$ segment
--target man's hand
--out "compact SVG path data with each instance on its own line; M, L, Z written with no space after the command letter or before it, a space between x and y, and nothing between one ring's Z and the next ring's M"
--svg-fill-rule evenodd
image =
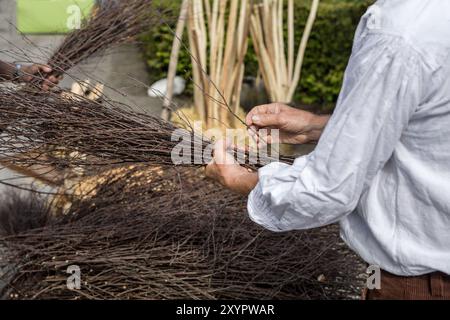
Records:
M258 106L252 109L246 118L246 124L250 127L249 134L256 137L259 130L264 129L268 129L268 136L260 139L265 139L267 143L302 144L318 141L329 119L329 116L319 116L309 112L293 108L283 104L277 103ZM279 141L276 141L270 134L271 129L279 129Z
M227 152L230 143L222 140L217 142L214 149L214 160L206 167L206 175L210 178L217 181L227 188L237 193L248 196L258 183L258 174L250 171L241 166L236 162L231 154Z
M58 84L61 79L62 78L52 75L45 77L53 71L48 65L32 64L34 65L27 65L22 66L21 71L20 69L21 74L20 78L17 80L25 82L29 82L36 78L45 78L42 83L42 89L46 91Z

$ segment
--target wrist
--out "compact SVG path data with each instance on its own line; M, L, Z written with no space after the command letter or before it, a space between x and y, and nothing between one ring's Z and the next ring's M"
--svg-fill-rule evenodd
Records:
M319 141L326 126L327 126L330 116L328 115L318 115L311 113L308 120L307 119L307 124L304 129L297 138L297 144L315 143Z
M248 172L242 174L235 178L232 184L234 186L230 186L233 190L237 192L246 196L250 194L253 189L257 186L259 180L258 173L254 172Z
M317 130L318 130L322 131L326 126L327 125L330 118L330 115L317 115L313 114L310 121L310 127L312 131Z

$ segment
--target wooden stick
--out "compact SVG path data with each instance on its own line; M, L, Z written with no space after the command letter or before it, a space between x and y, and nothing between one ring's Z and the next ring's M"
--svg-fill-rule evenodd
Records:
M277 96L282 96L282 85L283 80L281 77L281 65L280 61L281 57L279 52L280 50L280 45L278 35L279 22L277 20L278 16L277 11L278 7L277 4L277 0L274 0L270 5L270 9L269 14L270 12L271 25L270 23L271 29L271 35L273 43L274 60L273 61L274 67L276 71L275 74L276 81L278 85L276 88L277 92Z
M197 22L196 27L196 32L197 36L196 40L198 45L198 49L200 61L200 65L202 74L202 78L207 77L208 70L207 59L207 55L208 39L207 30L205 22L205 14L203 6L203 0L193 0L196 4L196 17L195 21ZM203 88L206 91L208 91L206 83ZM202 81L205 83L205 80Z
M283 15L284 11L284 0L279 0L278 7L278 34L280 49L280 65L282 76L281 75L282 81L283 92L289 89L290 79L288 76L286 56L285 52L284 31L284 19Z
M237 88L235 92L234 101L234 105L233 110L234 108L234 113L237 114L239 113L240 105L240 99L242 91L242 85L244 77L245 71L245 67L241 67L239 76L236 82L240 84ZM237 125L239 124L237 119L235 117L234 119L234 124Z
M172 47L172 50L169 65L167 80L167 91L164 99L162 115L161 116L164 120L169 121L171 114L171 109L170 109L173 100L174 82L176 75L177 68L179 55L180 50L187 17L188 16L189 2L191 0L183 0L180 13L178 20Z
M306 26L304 31L299 49L298 55L295 68L294 74L289 93L288 97L289 101L292 101L294 95L297 87L299 83L301 75L301 71L305 54L306 49L311 32L315 21L317 16L318 8L321 0L313 0L312 6L310 12Z
M198 47L195 40L196 36L195 17L195 13L193 0L189 1L189 17L188 22L189 38L189 42L191 54L192 67L194 84L194 108L202 121L206 118L205 113L205 98L203 93L203 89L201 85L202 81L202 77L201 72L198 67L200 60L199 56Z
M218 36L217 38L218 46L218 50L217 67L216 76L218 81L216 84L219 90L222 90L222 82L223 66L224 48L225 26L225 17L227 5L227 0L220 0L219 13L218 28L217 32ZM213 117L213 123L216 124L218 119L220 123L220 108L218 104L214 102ZM219 100L219 95L216 91L214 94L215 100ZM223 90L220 92L223 96Z
M245 72L245 62L244 64L245 57L248 47L248 38L250 27L250 19L251 13L250 6L247 0L241 0L241 9L239 25L238 30L238 52L237 69L241 71L236 82L236 79L234 82L236 86L234 100L234 113L238 114L240 106L240 96L241 96L243 80ZM238 123L236 118L235 125L239 124Z
M209 35L210 43L210 78L214 83L218 83L219 80L217 75L218 69L217 70L218 58L218 50L217 33L219 14L219 0L213 0L212 13L210 29ZM211 118L213 114L213 107L214 101L209 105L208 112L208 121L209 123ZM208 93L212 98L213 100L217 98L218 93L214 91L212 86L210 86L210 90Z
M213 0L213 4L211 21L209 34L210 38L210 72L212 81L217 81L216 77L217 71L217 53L218 49L216 40L217 34L218 15L219 7L219 0ZM208 1L210 0L205 0Z
M212 21L211 20L212 18L211 5L209 0L204 0L204 5L207 18L208 27L209 26L210 26Z
M234 84L232 78L230 82L230 80L236 59L237 48L236 33L236 28L238 11L239 5L238 7L239 1L237 0L231 0L230 10L228 18L224 60L223 63L223 71L222 78L224 81L222 83L221 89L225 98L229 102L231 102L232 93ZM220 118L222 126L227 127L229 126L229 109L221 107Z
M263 37L264 33L262 27L263 23L258 5L257 9L252 17L252 36L254 40L255 48L256 52L259 57L258 62L259 60L260 69L262 72L263 78L270 97L272 101L277 101L276 92L275 88L277 85L275 77L274 78L275 71L272 65L272 61L267 48L264 41Z
M294 69L294 45L295 41L294 26L294 0L288 0L288 77L290 82L292 81Z
M262 57L262 53L261 52L262 48L259 40L259 36L257 34L258 24L259 26L260 21L256 21L258 18L254 15L252 15L251 20L251 26L250 31L253 41L254 48L256 53L257 57ZM266 85L270 84L269 77L267 73L267 68L263 67L263 62L261 58L258 59L258 64L259 66L258 71L263 79L263 81ZM268 90L268 91L270 95L270 91Z

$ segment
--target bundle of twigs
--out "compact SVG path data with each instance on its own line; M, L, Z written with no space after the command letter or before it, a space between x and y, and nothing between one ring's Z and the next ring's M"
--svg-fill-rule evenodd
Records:
M288 103L292 102L297 87L300 80L303 61L309 37L316 18L320 0L313 0L308 20L303 33L301 42L298 49L297 57L295 60L294 45L295 40L294 19L294 0L288 0L287 13L287 49L285 46L285 33L284 29L285 9L284 0L262 0L261 3L255 5L251 19L251 26L250 30L256 54L258 58L259 66L266 88L272 101Z
M157 22L160 22L162 18L161 14L153 3L153 0L121 0L117 1L106 1L96 10L94 15L86 19L80 29L76 29L68 35L60 46L48 61L48 65L52 67L54 74L59 75L64 74L66 71L95 54L104 51L112 46L128 42Z
M220 299L306 299L347 298L356 292L356 276L359 272L357 260L342 245L335 227L313 231L276 234L263 230L245 217L245 200L205 182L197 169L163 168L157 172L139 166L119 174L115 173L88 196L74 203L68 215L61 219L54 220L43 227L0 239L8 251L4 262L16 271L7 273L8 285L3 293L7 297L27 299L76 299L80 298L95 299ZM67 266L78 265L81 271L81 291L71 291L66 288Z
M102 104L82 97L69 97L53 92L36 92L24 90L17 91L8 89L0 89L0 128L4 129L0 137L0 160L17 165L52 165L57 168L128 163L137 163L200 166L210 163L212 156L211 141L195 133L193 129L181 129L156 117L133 111L125 105L106 101ZM247 158L256 160L258 155L260 164L266 164L274 160L272 156L246 154ZM247 163L249 169L257 169L258 163ZM294 159L283 156L282 161L291 163ZM180 156L181 161L174 161L173 155ZM51 157L52 154L65 156ZM40 148L43 153L39 154Z
M194 89L194 102L197 114L202 121L206 122L208 128L221 126L230 127L236 119L232 117L232 113L237 114L240 107L240 98L245 67L244 60L248 46L248 37L251 7L250 6L251 0L205 0L190 0L189 7L188 31L192 60L194 81L196 85Z

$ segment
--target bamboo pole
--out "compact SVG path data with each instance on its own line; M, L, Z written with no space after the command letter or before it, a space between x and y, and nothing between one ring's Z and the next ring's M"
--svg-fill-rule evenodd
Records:
M209 83L208 74L207 56L208 38L208 34L206 26L205 17L205 13L203 4L203 0L192 0L196 3L195 17L194 21L196 22L196 42L198 47L197 51L199 54L199 60L200 64L198 64L199 70L201 77L202 92L208 92ZM201 112L201 120L204 121L207 119L209 106L211 102L207 97L203 97L204 105Z
M205 115L204 116L205 107L204 96L200 84L202 81L202 74L199 68L200 60L199 55L200 57L199 49L197 45L195 40L197 36L196 31L196 27L194 21L194 7L193 0L189 2L188 30L189 40L189 44L191 53L192 69L194 85L194 108L199 117L201 121L204 121Z
M280 48L280 66L282 74L283 83L283 87L285 88L289 86L289 81L287 67L286 55L285 52L284 31L283 26L284 28L284 19L283 15L284 11L284 2L285 1L281 0L279 1L278 12L278 36Z
M212 14L211 9L211 5L209 1L210 0L204 0L204 5L207 18L208 27L211 23Z
M225 52L224 56L223 69L222 79L230 81L222 81L220 88L225 98L226 99L231 102L231 98L233 90L234 85L232 75L234 67L236 61L237 51L236 30L239 0L231 0L230 6L230 10L228 19L228 23L226 35ZM229 111L225 108L220 108L220 119L223 126L229 126L228 115Z
M264 82L267 88L272 101L276 101L277 99L275 96L276 92L275 90L276 86L275 71L272 66L272 61L268 52L268 48L264 46L264 41L263 37L264 33L262 27L262 19L258 9L253 17L252 15L251 33L254 40L255 51L258 57L259 68L261 72Z
M300 80L301 74L301 70L303 63L307 45L313 26L317 16L318 8L321 0L313 0L312 6L310 12L308 19L302 38L300 46L293 78L291 87L288 96L289 101L291 101L295 93L297 87Z
M218 38L216 39L218 43L218 54L216 70L216 74L217 82L215 82L218 90L221 90L223 67L224 45L223 41L225 36L225 16L227 5L227 0L220 0L219 15L219 20L217 34L218 32ZM214 104L213 112L210 126L216 125L220 124L220 108L218 104ZM223 92L214 92L214 97L217 102L220 98L220 94L223 94Z
M173 100L174 82L176 75L177 68L180 49L187 18L189 6L189 0L183 0L180 13L178 20L172 47L172 50L169 65L167 80L167 90L163 105L162 118L167 121L170 119L171 113L170 108Z
M294 0L288 0L288 72L288 78L291 79L293 78L294 66L294 48L295 44L294 23L295 22L294 17Z

